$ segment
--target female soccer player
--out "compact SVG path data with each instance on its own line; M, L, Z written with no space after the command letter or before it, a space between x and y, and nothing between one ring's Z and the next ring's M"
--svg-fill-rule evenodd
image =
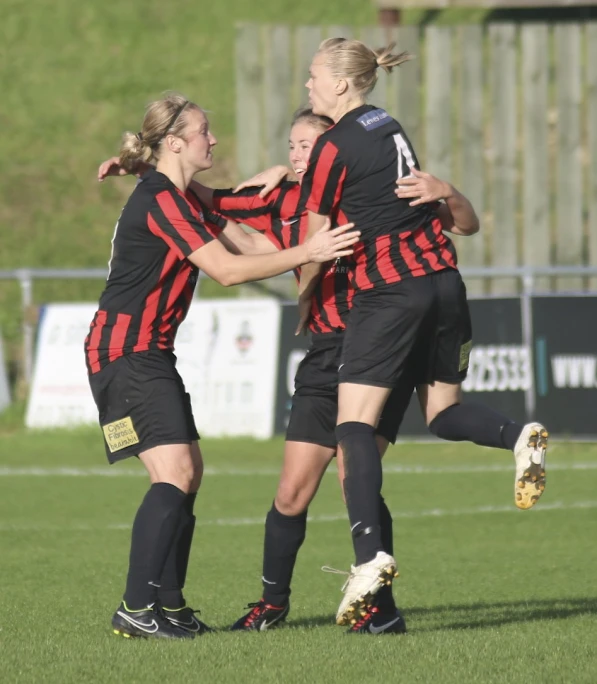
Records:
M484 406L461 403L461 383L466 374L471 346L471 326L464 285L458 272L453 244L444 234L434 204L394 197L396 179L406 179L418 165L414 150L400 124L384 111L364 101L376 83L379 66L389 72L409 58L409 54L392 54L392 46L375 52L359 41L337 38L324 41L312 61L307 87L313 112L330 117L336 124L318 139L302 184L301 200L309 211L308 236L320 228L328 217L341 222L353 220L362 232L362 241L355 247L352 283L355 293L345 336L339 375L339 398L337 439L344 452L345 476L344 487L356 560L352 567L336 620L345 624L396 574L396 561L383 548L377 502L383 476L373 433L391 388L403 386L406 370L416 373L419 397L431 432L445 439L468 440L489 446L514 449L516 460L515 504L522 509L533 506L545 487L544 458L548 432L537 422L523 427ZM308 321L310 297L320 277L320 266L303 267L298 295L302 326Z
M139 161L157 160L157 166L143 175L120 215L113 238L108 279L84 346L90 383L98 410L108 458L111 463L137 454L149 473L151 485L138 511L133 526L128 577L123 601L111 620L115 632L128 637L188 638L208 630L186 605L182 593L194 527L193 506L204 469L189 397L175 368L174 345L175 333L188 311L199 268L224 285L271 277L319 258L323 262L349 255L359 234L325 230L297 247L264 256L239 256L229 253L217 238L219 219L209 214L188 187L195 173L210 168L216 142L201 107L174 93L148 106L140 134L125 133L120 154L120 165L131 172Z

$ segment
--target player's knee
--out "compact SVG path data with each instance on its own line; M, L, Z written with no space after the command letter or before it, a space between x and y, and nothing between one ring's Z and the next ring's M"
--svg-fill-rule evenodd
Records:
M165 467L160 468L160 472L157 473L160 481L172 484L186 493L195 491L194 486L196 479L195 465L190 457L188 458L187 457L174 459Z
M309 488L299 485L285 484L281 484L278 489L275 499L275 506L280 513L287 516L294 516L299 515L307 510L312 498L312 493Z
M450 424L455 411L459 411L460 403L455 403L432 414L428 418L428 430L434 435L443 438L445 430Z

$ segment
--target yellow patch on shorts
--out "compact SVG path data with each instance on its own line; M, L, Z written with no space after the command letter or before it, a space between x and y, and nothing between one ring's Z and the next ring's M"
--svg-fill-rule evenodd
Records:
M124 418L107 424L102 427L107 445L111 453L113 453L135 444L139 444L139 439L133 425L131 417Z
M472 339L461 346L460 350L459 367L459 373L467 369L469 365L469 360L472 347Z

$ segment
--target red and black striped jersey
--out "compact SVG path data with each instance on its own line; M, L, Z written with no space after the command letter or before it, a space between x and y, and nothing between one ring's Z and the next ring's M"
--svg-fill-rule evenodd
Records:
M396 179L410 175L411 167L420 168L415 153L400 124L386 112L371 105L364 105L349 112L318 138L310 157L309 166L302 183L301 206L317 214L330 215L337 225L352 221L361 233L361 242L357 243L353 256L352 285L356 291L398 281L406 277L421 276L447 268L457 268L456 252L450 239L444 235L434 205L409 206L409 199L400 199L395 195Z
M279 249L285 249L299 245L307 233L307 212L298 205L301 195L299 183L285 181L264 199L259 197L260 188L250 188L234 193L230 190L214 190L213 201L214 210L225 217L241 222L263 233ZM349 267L345 258L324 265L324 272L312 299L310 330L316 333L338 331L345 328L353 292L349 286ZM300 269L295 269L295 276L300 279Z
M151 169L140 180L126 204L115 227L107 281L85 342L85 349L88 372L93 374L124 354L157 349L170 350L174 348L174 340L178 327L188 312L198 275L198 269L186 257L216 237L226 222L202 206L198 198L189 190L183 194L165 175Z

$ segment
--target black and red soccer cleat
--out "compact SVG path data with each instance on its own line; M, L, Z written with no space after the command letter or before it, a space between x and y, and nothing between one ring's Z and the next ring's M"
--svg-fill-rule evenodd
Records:
M235 622L230 629L234 631L242 630L247 631L264 631L278 625L285 620L289 612L289 602L282 606L275 606L267 603L262 599L256 603L251 603L246 606L252 610Z
M359 618L347 631L348 634L371 634L375 635L390 634L403 634L407 632L406 624L403 616L397 608L390 612L383 611L378 607L374 605L363 609Z

